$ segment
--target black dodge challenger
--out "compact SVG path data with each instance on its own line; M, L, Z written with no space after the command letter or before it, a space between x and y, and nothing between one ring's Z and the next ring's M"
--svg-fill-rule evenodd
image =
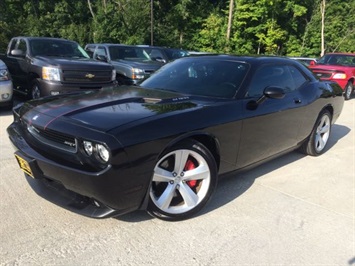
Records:
M7 129L10 138L16 149L15 156L32 188L41 196L63 207L90 217L101 218L114 216L141 209L156 217L166 220L180 220L189 218L197 213L211 197L219 177L226 173L254 166L287 152L297 149L309 155L316 156L324 152L331 130L331 126L338 118L342 110L344 101L341 88L335 83L318 81L306 67L294 60L275 57L244 57L224 55L181 58L166 65L138 86L122 86L64 96L55 96L29 101L13 109L14 121Z

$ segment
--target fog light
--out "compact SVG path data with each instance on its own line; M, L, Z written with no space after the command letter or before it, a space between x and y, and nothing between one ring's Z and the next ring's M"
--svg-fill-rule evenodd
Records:
M85 152L88 156L91 156L93 152L93 147L91 142L89 141L83 141L83 144Z
M1 95L2 100L6 100L9 99L10 95L9 93L5 93Z
M50 94L53 95L59 95L59 92L57 91L51 91Z

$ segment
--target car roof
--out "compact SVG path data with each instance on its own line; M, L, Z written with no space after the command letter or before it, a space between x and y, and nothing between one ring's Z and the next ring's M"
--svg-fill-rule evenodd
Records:
M336 52L332 53L328 53L324 54L324 56L329 55L346 55L355 56L355 53L349 53L339 52Z
M18 39L21 38L22 38L30 40L53 40L68 41L75 42L75 41L66 39L64 38L45 37L39 37L29 36L31 37L25 36L16 36L18 37L13 37Z
M133 45L122 44L108 43L89 43L88 45L87 43L85 47L94 46L108 46L123 47L127 47L140 48L144 48L136 45Z
M249 62L257 63L258 62L271 62L269 63L276 62L291 62L293 63L298 61L286 57L276 56L255 55L237 55L219 54L215 54L211 55L207 54L205 55L200 55L196 56L192 55L188 57L183 57L186 59L193 58L213 60L218 60L222 59L229 60L233 60Z

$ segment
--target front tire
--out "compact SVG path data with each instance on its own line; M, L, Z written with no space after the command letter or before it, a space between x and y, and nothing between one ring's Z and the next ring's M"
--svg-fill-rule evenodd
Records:
M349 81L345 87L344 94L344 96L345 100L349 100L351 98L354 88L353 84L351 84L353 83Z
M189 218L201 210L210 198L217 184L217 168L215 160L210 151L202 144L193 140L187 140L173 147L164 153L156 164L149 193L150 198L147 210L150 215L163 220L174 221L181 220Z
M42 97L42 93L40 88L39 83L37 80L35 80L32 82L30 95L31 99L37 99L41 97Z
M306 154L309 155L314 156L318 156L324 153L326 145L327 145L329 138L331 130L331 120L332 118L330 112L327 110L323 110L320 114L311 133L311 134L308 139L301 147L301 151Z

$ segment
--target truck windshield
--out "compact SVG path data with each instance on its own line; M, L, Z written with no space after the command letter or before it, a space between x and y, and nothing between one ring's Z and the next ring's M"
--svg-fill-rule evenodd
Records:
M30 46L31 54L34 56L54 56L59 57L80 58L89 58L88 54L80 47L77 43L65 40L49 40L40 39L36 40L30 40Z
M327 54L322 57L322 58L318 60L317 64L320 65L335 65L346 66L355 67L355 55L347 54Z
M152 60L144 49L139 47L135 47L115 46L110 46L109 49L111 60L115 61L120 60L142 61L152 61Z

